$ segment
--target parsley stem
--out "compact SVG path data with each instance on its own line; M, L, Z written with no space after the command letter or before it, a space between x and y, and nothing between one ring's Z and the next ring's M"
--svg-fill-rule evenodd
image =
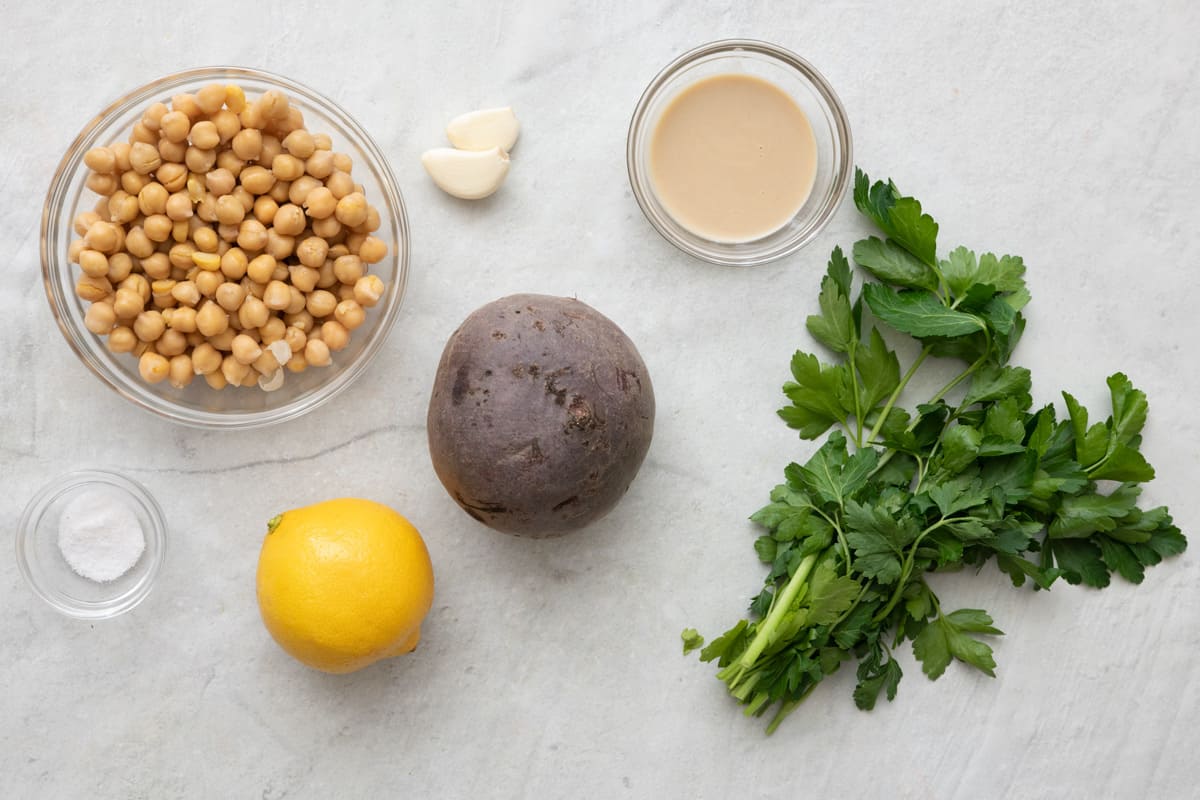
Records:
M910 546L902 567L901 575L896 584L896 589L883 609L873 618L873 622L879 623L888 616L900 600L905 589L913 567L916 552L924 538L933 531L945 525L959 520L959 517L944 517L930 525L920 532Z
M801 562L795 573L786 584L765 620L759 625L754 638L739 659L739 669L729 682L731 688L735 687L741 680L746 671L752 668L759 657L771 641L775 632L790 609L791 605L806 582L810 573L818 558L818 554L807 555Z
M849 343L847 363L850 376L854 407L855 425L856 430L853 436L857 448L861 449L863 445L862 435L863 427L863 418L857 374L857 368L855 359L857 340L852 338Z
M919 355L908 369L895 389L890 395L877 420L866 440L867 445L873 444L879 432L885 423L901 393L921 365L931 352L933 346L927 344L922 349Z

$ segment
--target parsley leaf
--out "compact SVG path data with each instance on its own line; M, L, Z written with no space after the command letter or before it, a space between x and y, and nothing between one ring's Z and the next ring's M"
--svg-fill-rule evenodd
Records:
M940 301L936 295L928 291L906 290L896 292L879 284L872 283L864 286L862 290L864 299L874 315L895 329L918 338L939 336L954 337L982 331L986 327L978 317L949 308Z

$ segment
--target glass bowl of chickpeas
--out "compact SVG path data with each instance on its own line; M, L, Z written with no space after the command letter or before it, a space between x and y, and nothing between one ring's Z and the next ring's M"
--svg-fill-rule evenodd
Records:
M350 116L330 100L287 78L248 68L218 67L190 70L165 77L127 93L92 120L72 143L52 180L42 217L41 248L44 281L52 312L67 341L86 366L111 388L144 409L186 425L214 428L251 428L291 419L317 407L351 384L380 350L400 311L408 273L408 220L400 192L380 148Z

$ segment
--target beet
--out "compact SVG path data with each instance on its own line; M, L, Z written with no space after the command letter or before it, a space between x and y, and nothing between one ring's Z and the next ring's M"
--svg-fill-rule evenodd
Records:
M428 413L428 437L433 466L446 489L466 512L484 524L507 533L538 538L557 535L579 528L607 514L627 491L645 456L652 439L655 405L649 373L634 345L616 324L583 302L574 299L521 293L497 300L474 311L449 338L438 367Z

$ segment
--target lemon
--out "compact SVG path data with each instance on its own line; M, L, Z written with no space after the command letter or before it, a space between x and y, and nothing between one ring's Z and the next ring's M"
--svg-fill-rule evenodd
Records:
M347 498L332 500L285 512L270 521L260 554L257 573L257 596L262 618L269 633L284 650L306 665L330 673L350 673L382 659L413 651L419 640L421 623L433 603L434 579L429 554L419 533L410 522L389 507L368 500Z

